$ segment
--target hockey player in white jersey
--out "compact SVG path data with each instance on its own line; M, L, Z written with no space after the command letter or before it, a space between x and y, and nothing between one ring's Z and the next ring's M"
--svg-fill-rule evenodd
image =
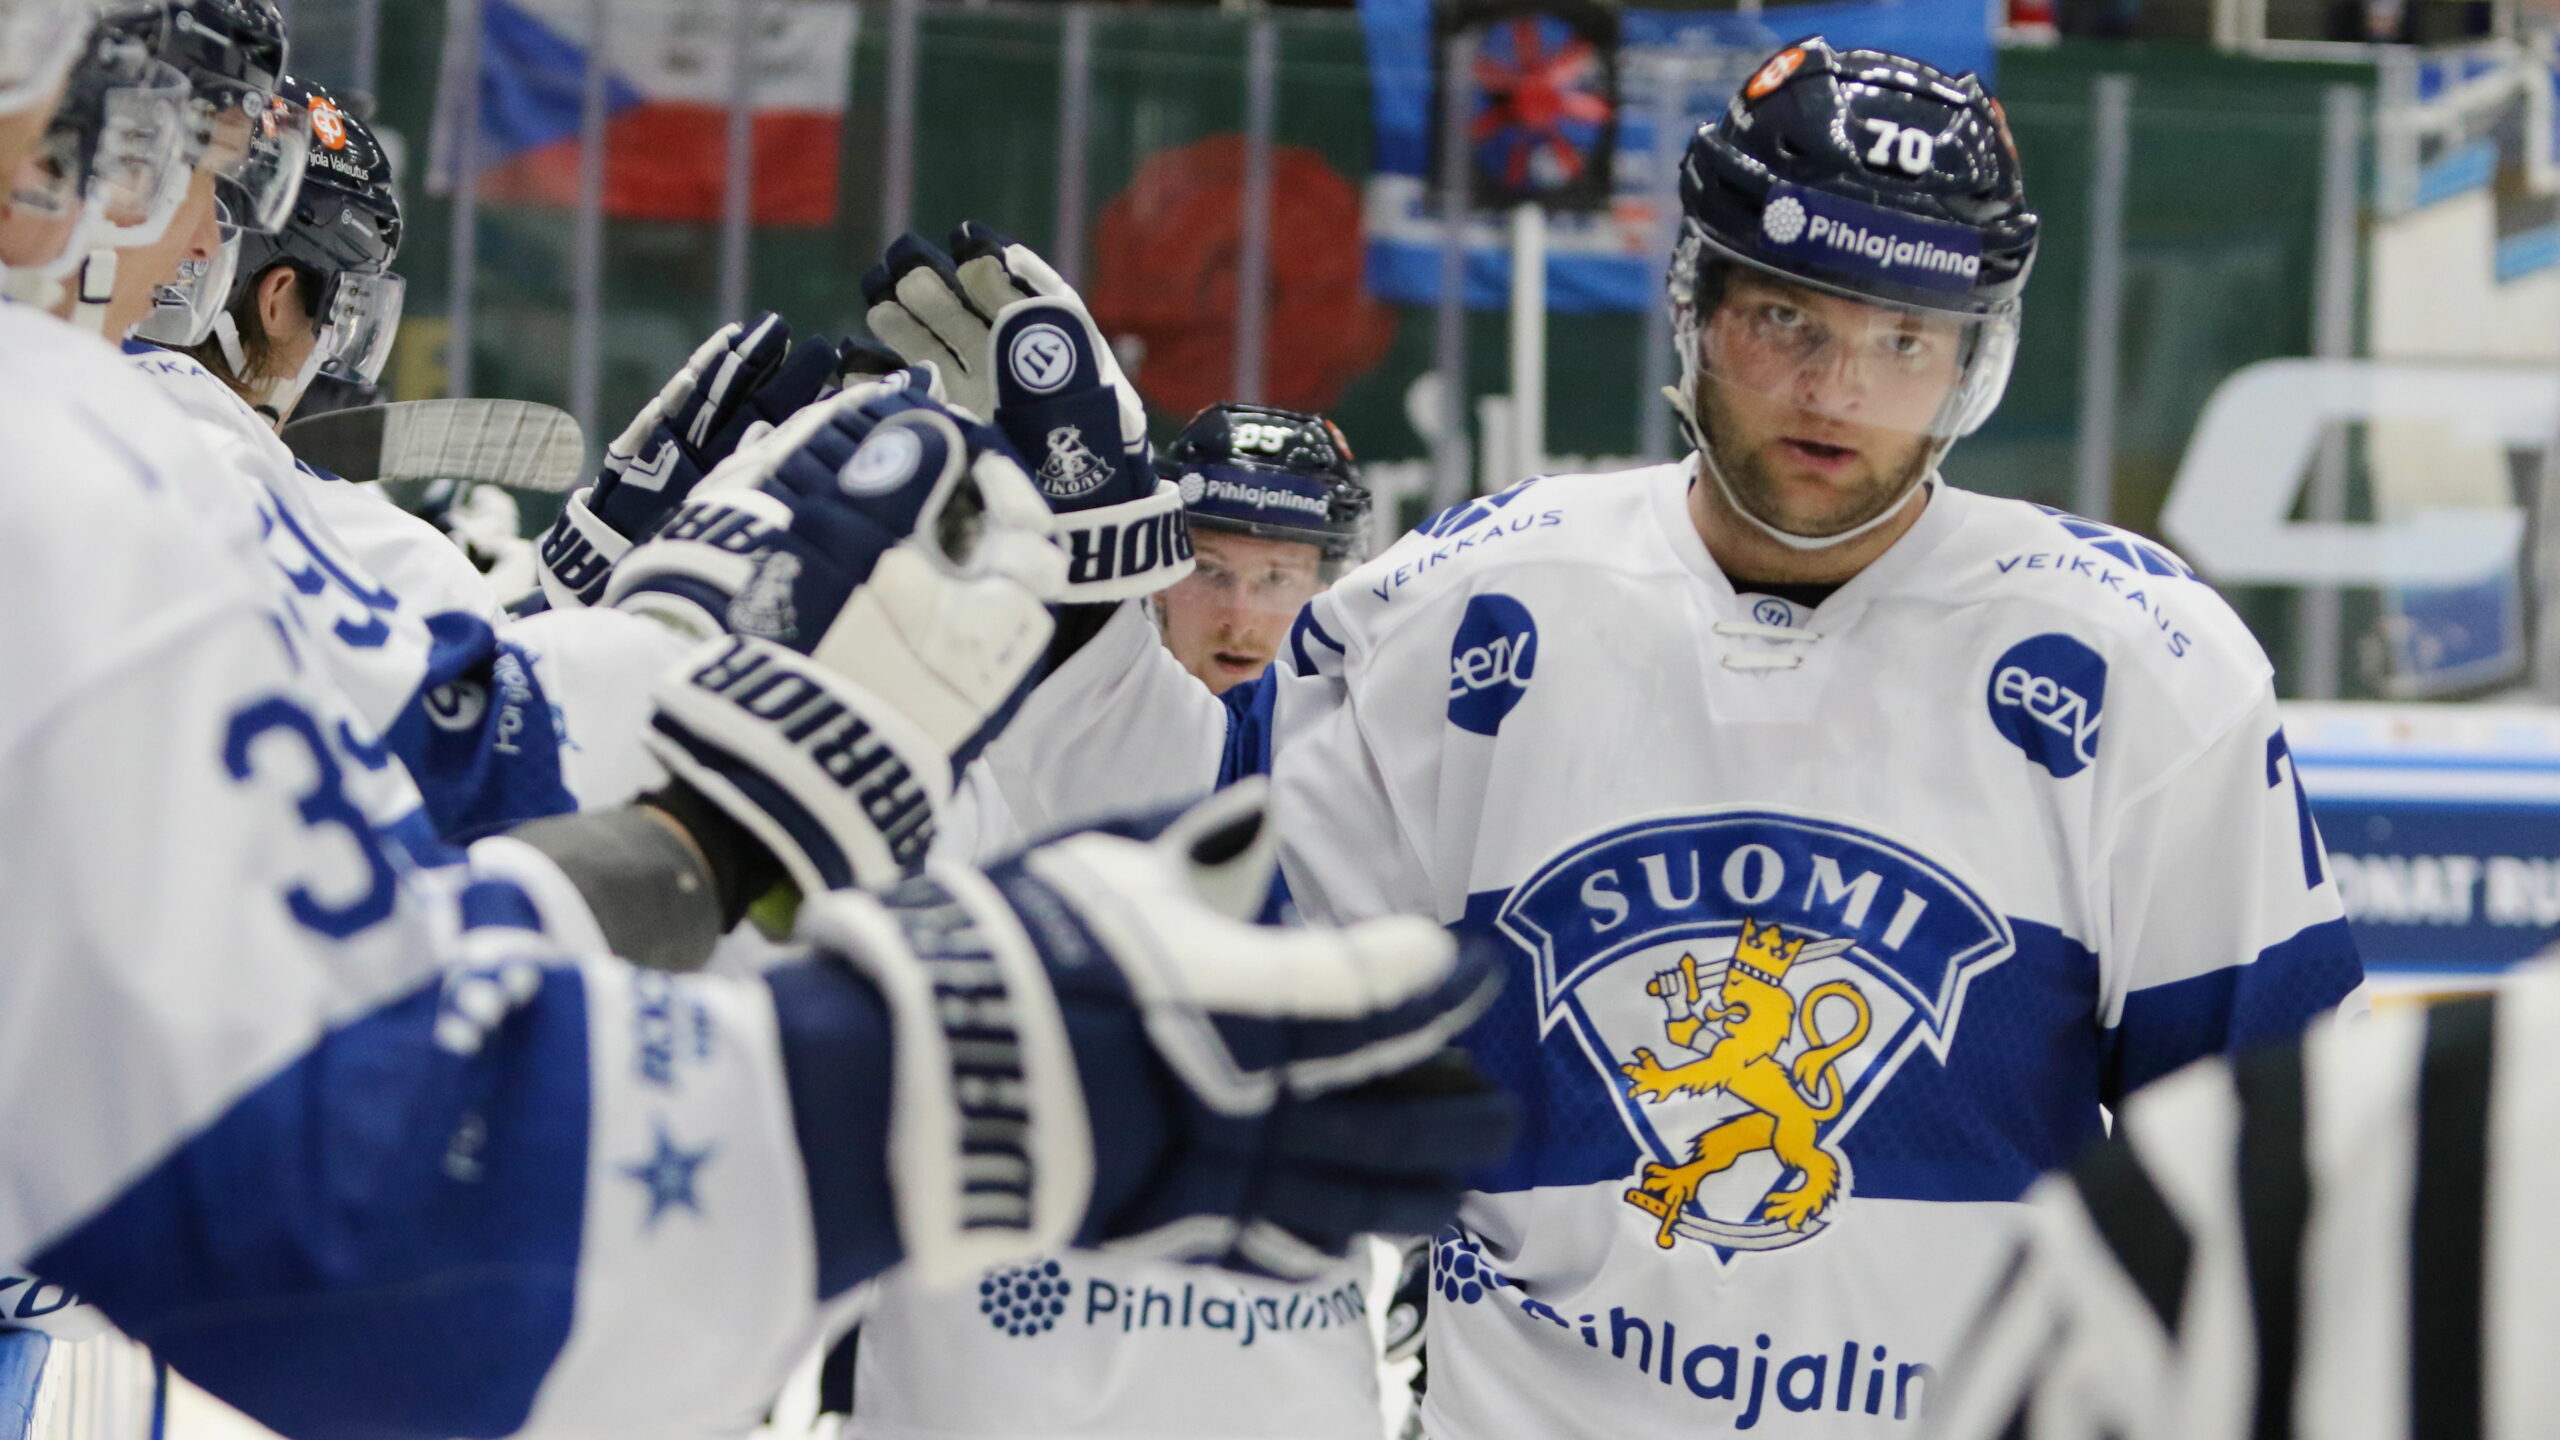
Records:
M1350 447L1337 425L1320 416L1260 405L1222 404L1195 415L1158 458L1157 469L1181 487L1195 551L1195 571L1152 601L1169 651L1215 695L1261 677L1298 611L1355 560L1371 497L1359 480Z
M137 0L108 8L100 18L81 66L123 69L134 46L152 61L148 83L118 74L109 107L94 120L96 146L76 156L91 181L121 191L113 166L139 169L136 137L159 133L162 104L176 104L183 118L177 141L193 173L127 214L122 206L88 203L76 234L45 262L18 261L10 297L41 306L94 333L119 338L151 310L157 290L184 266L212 261L224 227L271 230L280 224L300 184L307 122L298 104L277 93L284 44L281 18L261 0ZM57 184L73 165L74 151L57 149L40 160L29 195L39 213L59 211ZM14 190L4 223L52 234L41 213L28 215Z
M91 22L86 8L54 111L40 123L21 117L42 134L0 194L0 289L10 299L68 313L69 293L64 282L99 245L140 244L163 235L188 192L191 172L200 159L191 88L178 70L153 57L143 42Z
M995 1270L970 1287L936 1290L895 1275L876 1285L852 1352L849 1434L862 1440L1149 1440L1376 1440L1380 1426L1379 1347L1370 1327L1371 1258L1361 1250L1312 1278L1289 1283L1215 1275L1163 1262L1073 1251ZM1319 415L1231 403L1202 410L1155 458L1155 476L1179 487L1196 554L1193 573L1153 598L1168 651L1215 694L1267 666L1296 612L1353 551L1369 499L1339 430ZM999 796L974 769L945 839L977 842L974 858L1005 849Z
M521 627L508 623L483 575L434 526L403 511L377 491L302 467L275 433L323 363L340 363L361 379L375 376L397 323L401 286L389 269L403 232L388 161L369 129L319 88L282 76L278 91L310 125L305 181L276 231L238 233L215 261L169 283L127 347L135 365L179 402L225 467L185 481L192 496L236 525L254 525L319 658L419 784L433 828L448 840L464 841L530 818L624 801L661 778L641 744L649 679L694 639L636 617L609 612ZM221 16L199 16L199 29L225 20L244 48L270 43L274 14L262 3L238 0Z
M749 1425L822 1304L900 1260L948 1275L1074 1238L1134 1235L1280 1265L1346 1241L1345 1218L1428 1215L1436 1188L1501 1128L1499 1113L1447 1072L1324 1098L1430 1055L1481 989L1482 965L1407 927L1283 938L1223 918L1257 902L1270 833L1248 802L1194 815L1155 844L1089 836L985 876L946 868L878 900L821 887L893 880L955 757L1001 712L1048 628L1036 600L1047 519L995 437L917 396L854 395L812 412L695 502L714 544L672 536L631 571L631 594L756 623L665 678L658 714L667 755L697 788L690 818L618 831L686 841L645 894L683 906L729 890L742 843L800 881L826 951L756 981L650 978L605 961L584 899L617 885L589 839L487 841L461 866L422 863L367 822L369 792L400 780L314 683L260 576L207 538L170 480L207 461L183 419L101 345L21 306L0 306L0 473L13 523L0 533L0 578L25 592L0 628L0 655L24 681L0 696L0 901L14 928L0 976L6 1032L0 1250L78 1288L199 1381L291 1435L491 1435L523 1428L695 1436ZM1355 1141L1369 1127L1444 1136L1433 1162ZM0 0L0 80L26 68L11 55L23 0Z
M1514 982L1467 1044L1528 1110L1523 1144L1487 1173L1437 1252L1425 1426L1439 1440L1546 1434L1644 1435L1714 1425L1787 1436L1911 1434L2030 1180L2099 1136L2101 1107L2193 1057L2293 1031L2358 988L2361 969L2282 735L2266 658L2228 607L2166 551L2106 527L1946 484L1937 464L1998 402L2037 234L2004 120L1974 77L1809 38L1774 55L1688 147L1670 288L1685 375L1675 397L1698 453L1627 474L1537 478L1442 515L1317 598L1246 705L1204 696L1128 606L1044 679L987 765L1031 832L1136 799L1191 796L1246 770L1267 734L1288 886L1303 914L1326 920L1418 910L1506 946Z

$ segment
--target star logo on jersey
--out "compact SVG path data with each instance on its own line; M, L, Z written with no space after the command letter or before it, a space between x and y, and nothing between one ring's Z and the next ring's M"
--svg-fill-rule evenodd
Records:
M1635 822L1572 846L1517 887L1501 906L1495 924L1531 956L1543 1042L1578 1050L1592 1085L1605 1092L1639 1153L1622 1199L1665 1253L1691 1243L1729 1263L1736 1254L1790 1248L1828 1230L1856 1188L1850 1134L1921 1048L1945 1058L1972 978L2009 957L2015 943L2007 923L1967 882L1905 844L1836 821L1779 811L1727 809Z
M647 1191L648 1211L643 1228L653 1230L663 1214L679 1207L699 1216L703 1213L697 1191L698 1173L714 1154L714 1147L685 1148L674 1141L661 1120L654 1127L654 1151L642 1161L620 1167L621 1173L640 1184Z

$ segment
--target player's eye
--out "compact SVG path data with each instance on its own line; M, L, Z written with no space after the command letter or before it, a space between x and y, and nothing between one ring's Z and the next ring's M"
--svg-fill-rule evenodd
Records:
M1927 357L1935 348L1931 338L1913 331L1893 331L1883 337L1883 347L1886 354L1892 358L1903 361L1916 361Z
M1791 304L1773 301L1764 303L1760 308L1760 317L1763 327L1778 333L1790 333L1801 332L1810 324L1810 319L1801 308Z

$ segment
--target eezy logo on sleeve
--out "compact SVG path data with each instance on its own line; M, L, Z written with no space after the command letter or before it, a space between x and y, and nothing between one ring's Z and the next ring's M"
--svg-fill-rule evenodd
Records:
M2106 663L2093 649L2066 634L2050 633L2024 639L2004 652L1992 666L1987 696L1991 721L2000 734L2059 779L2076 775L2095 759L2106 684Z
M1492 736L1524 695L1534 669L1537 629L1528 609L1511 596L1488 593L1472 597L1465 608L1452 644L1448 712L1450 722L1471 733Z

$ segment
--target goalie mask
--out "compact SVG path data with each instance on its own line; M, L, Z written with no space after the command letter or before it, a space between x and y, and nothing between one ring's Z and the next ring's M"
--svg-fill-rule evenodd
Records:
M1835 51L1815 37L1781 50L1747 82L1724 115L1692 136L1681 170L1682 232L1667 278L1684 379L1672 399L1724 498L1755 528L1793 549L1843 544L1890 521L1955 440L1979 427L1997 405L2015 355L2020 293L2033 257L2038 219L2028 210L2006 121L1975 79L1874 50Z

